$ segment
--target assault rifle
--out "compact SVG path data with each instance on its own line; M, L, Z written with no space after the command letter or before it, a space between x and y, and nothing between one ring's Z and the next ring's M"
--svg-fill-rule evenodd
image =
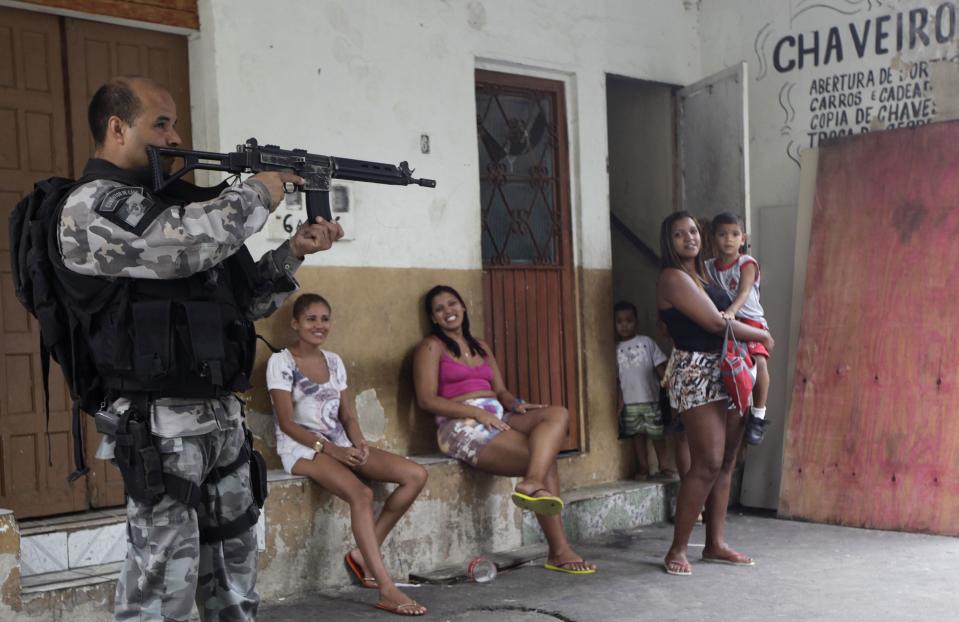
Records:
M147 151L152 173L154 191L160 192L173 182L193 170L216 170L236 174L269 171L291 171L303 177L306 182L301 186L296 186L293 191L303 191L306 195L306 205L309 222L314 222L317 215L332 221L329 198L332 179L395 185L416 185L432 188L436 186L435 179L415 178L406 160L397 165L313 154L301 149L284 150L274 145L260 146L255 138L250 138L233 152L221 153L198 151L187 149L148 146ZM165 177L162 164L163 157L183 158L184 166Z

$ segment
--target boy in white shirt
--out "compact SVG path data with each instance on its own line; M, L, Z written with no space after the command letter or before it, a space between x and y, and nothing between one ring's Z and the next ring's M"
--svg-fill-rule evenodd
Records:
M676 478L676 471L666 468L666 448L664 439L663 420L659 402L660 380L664 374L667 358L655 342L650 337L636 334L637 311L632 303L621 301L614 305L614 323L619 342L617 348L620 426L624 436L632 438L637 459L637 470L636 479L645 480L650 477L650 467L647 452L647 436L652 442L662 477L672 479Z

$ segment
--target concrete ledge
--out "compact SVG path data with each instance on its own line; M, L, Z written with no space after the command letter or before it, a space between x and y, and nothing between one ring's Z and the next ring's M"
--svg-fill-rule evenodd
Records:
M514 480L481 473L445 456L429 455L410 458L428 468L429 479L421 495L393 531L382 548L385 563L396 578L405 577L412 573L423 573L444 565L463 566L476 555L515 549L522 545L521 513L509 500ZM354 541L350 526L348 505L303 477L291 476L281 471L269 471L270 494L265 507L265 550L261 551L257 588L264 599L287 596L308 590L348 585L351 579L342 560ZM372 486L377 511L394 486L375 482Z
M618 530L627 530L668 520L669 497L675 494L679 483L639 482L628 480L581 488L564 493L563 498L566 504L562 517L570 541L579 541L596 537ZM532 512L523 512L523 544L543 542L543 534Z
M383 547L385 563L396 578L408 576L443 582L461 580L470 559L484 554L506 567L542 555L542 535L534 516L515 507L508 498L516 480L484 474L443 456L421 456L413 459L429 470L428 484L408 514L400 521ZM342 559L353 543L347 504L312 483L309 479L272 469L268 474L270 493L265 509L265 549L259 555L258 590L265 601L317 589L348 585L351 580ZM0 570L4 570L0 619L48 619L52 612L78 622L101 619L111 610L115 578L99 572L81 585L31 586L22 592L18 560L19 532L12 514L0 512ZM567 503L563 516L570 539L575 541L663 521L667 518L668 500L676 485L622 481L568 491L563 496ZM374 483L375 504L381 504L394 486Z
M445 457L418 457L414 460L427 466L430 478L420 497L383 546L385 564L397 578L408 576L442 582L460 580L470 559L480 555L488 556L543 542L542 532L532 513L519 511L508 499L516 480L483 474ZM346 585L351 581L342 559L353 541L347 505L305 478L270 471L271 495L266 504L266 550L261 553L258 589L265 598L285 596L305 590ZM563 496L567 504L562 517L571 541L577 541L667 520L670 495L675 493L676 484L619 481L568 491ZM392 485L373 484L376 501L380 504L392 489Z

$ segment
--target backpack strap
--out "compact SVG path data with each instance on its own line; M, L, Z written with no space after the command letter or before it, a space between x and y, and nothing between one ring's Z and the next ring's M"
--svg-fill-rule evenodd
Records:
M68 481L72 482L82 476L86 475L89 471L85 461L81 416L80 401L77 384L77 367L76 346L78 322L70 315L70 349L72 376L71 381L72 413L71 421L73 436L75 470L68 477ZM46 376L49 367L48 363L44 381L45 402L47 406L47 416L49 422L49 397L48 384Z
M53 467L52 452L52 442L49 427L50 419L49 396L49 381L50 355L41 337L39 343L44 401L45 425L46 427L45 432L47 439L48 465Z

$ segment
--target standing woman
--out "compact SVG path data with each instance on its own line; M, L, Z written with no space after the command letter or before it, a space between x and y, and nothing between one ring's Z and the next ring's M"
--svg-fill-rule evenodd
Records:
M287 472L308 477L350 505L352 528L358 547L346 553L345 563L363 587L380 590L380 598L375 607L400 615L417 616L426 614L426 608L405 595L396 587L383 562L379 547L416 498L426 483L428 473L421 466L403 457L368 446L355 415L347 389L346 369L340 356L321 348L331 329L331 306L322 296L308 293L300 295L294 304L292 325L298 340L288 348L271 356L267 370L267 383L276 416L277 451ZM373 492L359 478L400 484L387 499L379 516L373 519Z
M431 323L431 333L417 347L414 360L414 380L418 406L436 417L438 445L443 453L487 473L522 478L511 495L513 502L520 507L535 512L549 546L546 569L573 574L593 574L597 568L574 552L567 540L559 514L563 506L556 464L557 456L568 429L568 412L564 407L529 404L513 395L505 387L497 364L488 345L471 334L466 306L457 291L449 286L438 285L425 294L425 311Z
M700 511L704 507L706 539L702 555L703 561L740 565L754 565L751 558L730 548L723 539L731 477L744 427L744 420L737 411L729 409L729 400L721 380L720 369L726 323L721 313L731 302L722 288L708 279L704 268L701 233L696 221L687 211L672 213L662 222L660 240L662 269L657 282L657 307L675 345L666 373L666 384L672 405L678 412L684 426L690 454L690 468L680 482L672 543L664 561L665 572L676 575L691 575L691 569L687 555L689 537ZM769 332L734 320L730 323L736 337L745 341L762 342L770 351L775 344Z

